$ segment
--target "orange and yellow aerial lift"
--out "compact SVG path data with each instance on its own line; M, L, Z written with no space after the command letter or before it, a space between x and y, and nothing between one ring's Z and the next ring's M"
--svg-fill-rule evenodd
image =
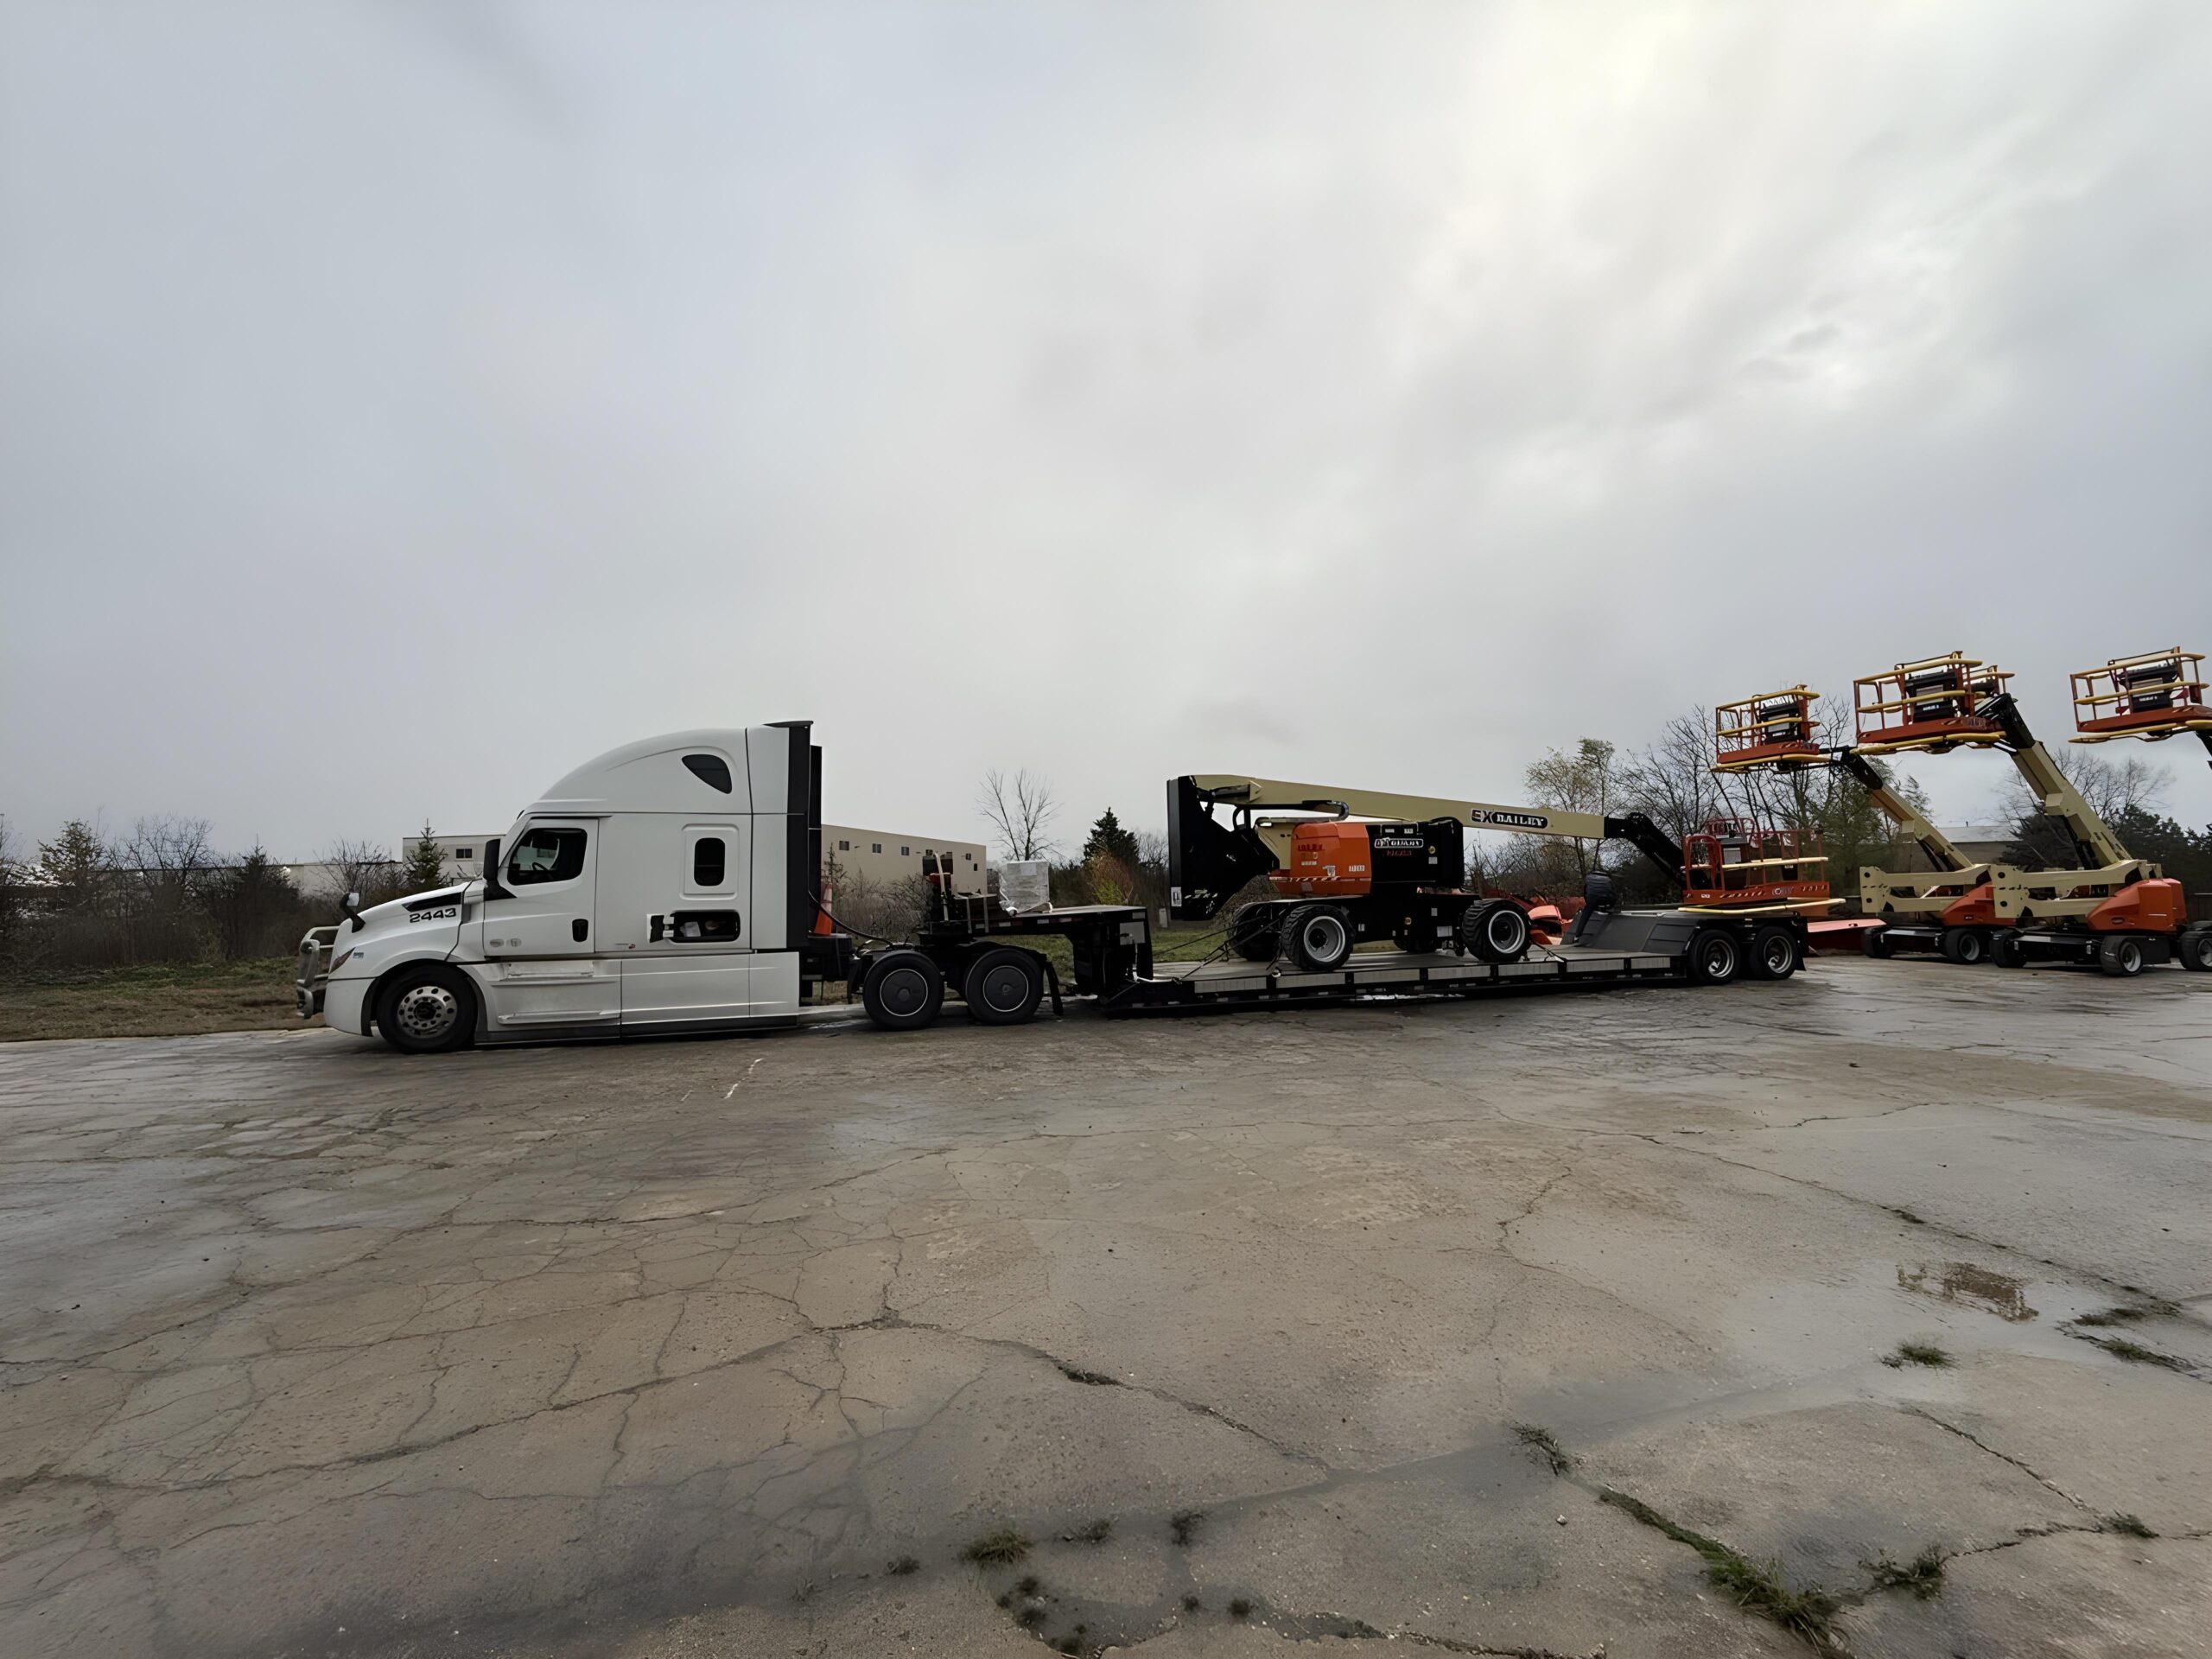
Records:
M2176 958L2195 971L2212 967L2212 930L2189 925L2182 887L2150 861L2133 858L2034 736L2007 687L2006 671L1955 652L1865 677L1854 683L1855 743L1847 750L1823 751L1813 738L1810 692L1796 687L1786 708L1783 694L1724 708L1716 762L1717 771L1840 763L1866 787L1872 801L1923 847L1935 872L1860 871L1860 906L1885 925L1865 937L1868 954L1880 957L1901 949L1937 950L1953 962L2022 966L2037 960L2093 964L2109 975L2132 976L2153 963ZM1907 752L1943 753L1962 747L2000 749L2012 759L2044 815L2063 826L2074 845L2077 868L2034 870L1971 861L1891 790L1869 757ZM2082 727L2086 741L2212 732L2193 658L2177 652L2117 661L2075 677L2077 709L2101 711L2076 718L2120 723Z

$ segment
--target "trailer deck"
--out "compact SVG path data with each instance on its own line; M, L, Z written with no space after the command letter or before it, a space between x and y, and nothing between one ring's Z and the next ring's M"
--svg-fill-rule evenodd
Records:
M1104 1013L1120 1014L1306 1001L1342 1001L1373 996L1441 996L1501 989L1533 990L1681 978L1681 957L1657 952L1626 952L1580 945L1538 946L1522 961L1497 965L1449 953L1360 951L1341 969L1323 972L1303 971L1286 964L1225 960L1157 963L1152 976L1136 980L1099 1001Z

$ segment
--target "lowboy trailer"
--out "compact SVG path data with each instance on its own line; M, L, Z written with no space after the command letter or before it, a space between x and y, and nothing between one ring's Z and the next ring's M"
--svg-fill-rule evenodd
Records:
M928 912L914 939L857 949L821 893L821 753L805 721L649 738L595 758L559 781L486 849L482 878L365 909L350 894L340 925L310 930L301 946L296 986L299 1014L416 1054L492 1044L791 1027L818 988L841 981L880 1028L926 1027L953 996L979 1024L1020 1024L1071 990L1110 1014L1537 988L1788 977L1803 959L1803 922L1794 917L1686 909L1618 911L1600 891L1560 946L1533 942L1524 906L1443 885L1459 848L1440 830L1420 836L1421 873L1266 908L1271 942L1259 960L1248 938L1240 960L1155 963L1149 914L1136 906L1084 906L1017 912L996 893L958 893L946 868L928 871ZM1171 864L1227 872L1218 854L1261 874L1274 858L1263 838L1210 823L1205 852L1183 845L1206 834L1187 815L1170 827ZM1477 809L1498 816L1469 820L1543 834L1606 835L1605 821L1508 809ZM1319 799L1346 830L1362 798L1272 785L1300 796L1287 810L1311 816ZM1459 818L1453 804L1387 796L1386 816ZM1180 912L1211 917L1242 879L1216 893L1181 893ZM1402 934L1398 950L1351 954L1352 932ZM1072 964L1068 987L1039 944L1065 939ZM1643 826L1628 831L1657 853Z

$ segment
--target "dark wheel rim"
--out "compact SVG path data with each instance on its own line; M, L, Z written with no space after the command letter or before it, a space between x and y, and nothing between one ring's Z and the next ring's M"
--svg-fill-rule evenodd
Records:
M459 999L448 987L434 982L416 985L402 992L396 1001L393 1013L394 1023L407 1038L418 1042L434 1042L449 1035L458 1023L461 1014Z
M909 967L893 968L882 976L878 984L878 998L888 1012L901 1015L915 1014L926 1005L929 982L918 969Z
M1011 963L1002 963L989 969L983 975L980 988L982 1001L986 1007L995 1013L1011 1013L1018 1011L1027 1001L1029 986L1028 976L1021 968Z
M2139 971L2143 963L2143 953L2139 944L2133 941L2123 941L2119 945L2116 954L2119 963L2124 973L2132 974Z
M1735 949L1733 944L1725 938L1715 938L1707 942L1702 955L1703 970L1707 977L1715 980L1726 979L1732 974L1735 962Z
M1964 934L1959 937L1957 943L1957 955L1963 963L1978 963L1982 954L1982 943L1978 935Z
M1788 971L1794 960L1794 945L1787 938L1773 938L1768 941L1763 956L1766 969L1770 973L1779 975Z

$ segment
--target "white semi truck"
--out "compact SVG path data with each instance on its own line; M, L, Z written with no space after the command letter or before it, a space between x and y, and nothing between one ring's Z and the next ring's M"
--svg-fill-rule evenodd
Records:
M996 895L956 893L950 871L931 870L927 912L915 939L860 950L836 925L821 895L821 753L805 721L649 738L610 752L569 772L485 847L482 878L365 909L349 894L341 924L310 930L301 946L296 988L300 1014L418 1053L482 1044L793 1026L814 988L841 981L880 1028L912 1029L934 1021L949 994L983 1025L1023 1023L1064 988L1039 940L1066 940L1073 989L1110 1014L1681 980L1786 977L1803 958L1802 921L1789 915L1728 915L1696 908L1624 911L1593 904L1562 945L1532 944L1522 910L1501 930L1501 901L1407 888L1422 917L1390 930L1400 950L1350 952L1364 924L1338 899L1295 906L1306 925L1274 929L1268 951L1232 929L1238 959L1154 964L1148 912L1137 905L1058 906L1033 914L1010 912ZM1184 777L1168 784L1174 909L1185 918L1212 918L1245 881L1277 866L1277 855L1248 822L1254 801L1280 797L1283 811L1342 818L1353 810L1340 791ZM1524 831L1651 840L1648 825L1515 809L1507 817ZM1465 823L1496 823L1503 810L1418 801ZM1211 817L1223 801L1236 809L1233 828ZM1400 811L1412 798L1389 797L1382 810Z

